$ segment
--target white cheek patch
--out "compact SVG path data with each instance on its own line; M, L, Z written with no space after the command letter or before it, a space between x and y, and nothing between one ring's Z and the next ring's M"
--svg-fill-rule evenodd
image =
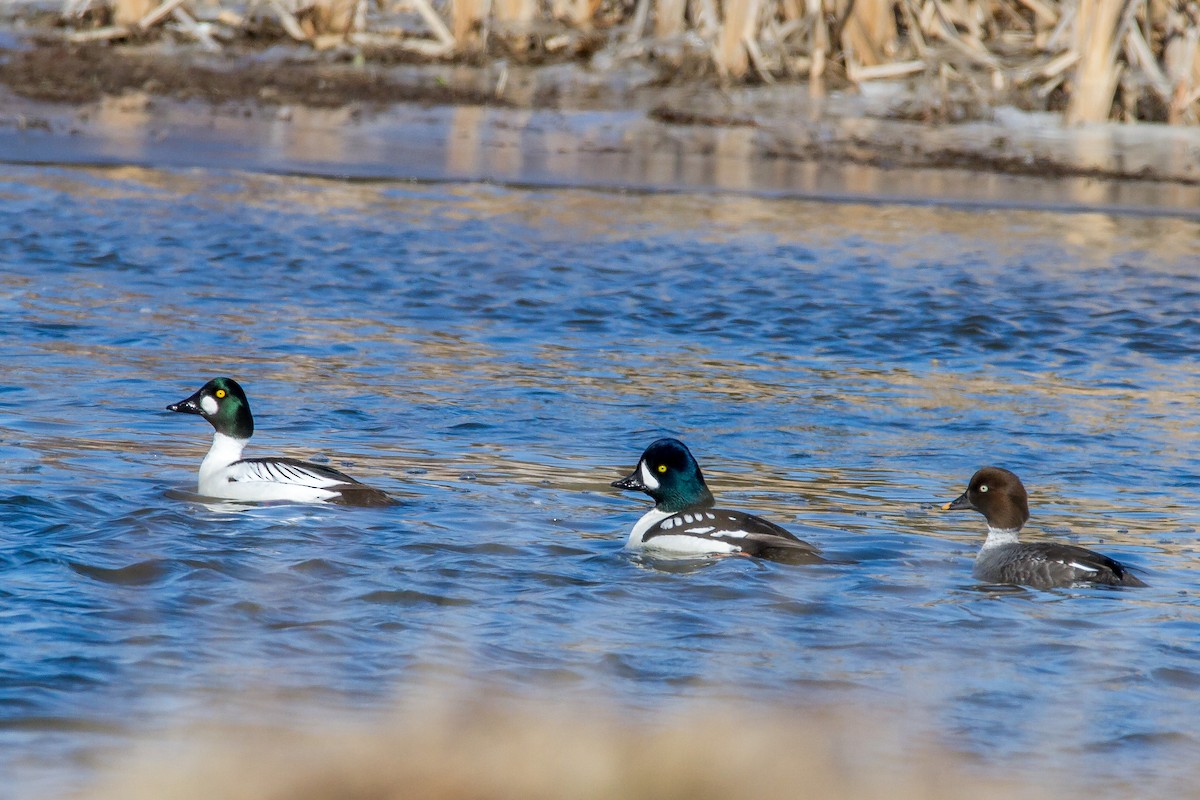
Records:
M216 414L218 407L218 403L213 397L206 395L201 400L200 404L203 411L207 414L212 415Z
M660 485L659 481L652 475L648 466L644 461L639 465L643 483L647 489L654 490L658 489Z

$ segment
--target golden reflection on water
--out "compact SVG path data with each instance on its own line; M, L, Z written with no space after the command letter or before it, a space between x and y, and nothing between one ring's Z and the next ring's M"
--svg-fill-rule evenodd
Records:
M28 175L29 182L62 191L105 199L188 194L219 205L224 199L280 212L299 204L311 210L352 216L357 211L392 209L410 219L508 217L560 233L565 240L580 236L625 239L635 221L640 235L660 235L685 230L716 240L749 227L784 244L806 244L817 247L855 236L889 246L898 266L935 257L945 236L959 249L964 238L1000 257L1021 253L1032 240L1058 241L1065 255L1036 265L1048 274L1069 272L1091 262L1135 258L1140 251L1154 252L1152 264L1133 261L1139 269L1186 275L1194 270L1200 223L1169 217L1122 217L1099 213L1063 213L1046 211L957 209L940 206L835 203L741 195L615 193L567 188L553 190L554 202L544 202L544 191L513 189L498 193L480 184L445 184L424 195L417 190L395 197L392 182L351 182L254 174L240 175L231 196L229 186L203 173L154 171L129 166L105 170L81 169L79 179L66 170ZM737 137L730 136L730 147L737 149Z
M447 155L446 166L451 175L469 175L480 174L483 169L480 152L484 127L483 122L486 109L480 106L459 106L452 110L452 128L456 146L450 147Z
M667 125L649 118L636 102L612 111L567 109L403 105L382 109L356 104L337 109L173 103L136 94L106 99L54 122L76 133L50 144L64 161L116 161L235 168L317 175L444 179L657 188L689 187L702 193L753 191L829 197L899 198L1055 206L1161 207L1187 213L1200 206L1200 188L1181 182L1193 173L1195 137L1186 130L1161 126L1114 126L1069 130L1025 120L1004 125L925 126L857 115L804 122L796 105L749 104L756 126ZM1069 168L1137 174L1140 168L1182 179L1176 182L1116 181L1086 177L1045 178L961 169L918 169L873 165L895 153L900 164L912 149L925 153L976 153L983 159L1024 160L1023 169L1040 158ZM684 101L690 108L706 102L714 117L728 114L723 93L695 93ZM44 161L47 154L32 148L16 156ZM57 113L36 105L38 115ZM508 93L518 92L514 76Z

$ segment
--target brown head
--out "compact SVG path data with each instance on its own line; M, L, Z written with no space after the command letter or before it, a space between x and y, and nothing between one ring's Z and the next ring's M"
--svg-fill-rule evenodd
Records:
M990 528L1002 530L1019 530L1029 519L1027 493L1020 479L1011 471L997 467L986 467L979 470L972 476L966 491L956 499L943 505L942 510L973 509L984 515Z

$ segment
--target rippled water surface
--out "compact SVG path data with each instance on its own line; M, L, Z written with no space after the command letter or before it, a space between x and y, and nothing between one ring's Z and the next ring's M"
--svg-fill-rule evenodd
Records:
M4 371L0 384L0 593L0 792L52 795L88 785L104 761L134 738L186 721L297 709L370 710L409 688L450 676L471 686L606 700L632 716L712 697L781 708L901 708L931 738L997 771L1069 769L1073 789L1171 794L1194 781L1200 740L1200 641L1195 540L1200 511L1198 396L1200 224L1164 219L794 202L743 197L516 190L477 185L357 184L235 174L0 167L0 306ZM649 501L608 488L660 434L689 442L721 504L760 512L853 564L795 567L736 558L688 569L630 558L622 541ZM251 452L319 459L395 494L404 504L387 509L288 506L241 508L206 504L190 494L212 431L201 419L163 410L222 373L245 385L258 421ZM1026 534L1094 546L1144 570L1149 590L994 591L976 586L969 573L984 527L978 514L940 514L931 503L957 497L974 469L990 462L1017 470L1031 490L1034 517Z

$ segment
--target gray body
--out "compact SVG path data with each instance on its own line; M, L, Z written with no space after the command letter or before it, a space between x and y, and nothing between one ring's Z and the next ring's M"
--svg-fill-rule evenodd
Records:
M1078 584L1098 584L1116 586L1145 586L1146 584L1120 563L1102 554L1078 546L1055 543L1029 543L1011 542L981 549L976 559L973 573L976 578L987 583L1004 584L1016 584L1041 589L1072 586Z

